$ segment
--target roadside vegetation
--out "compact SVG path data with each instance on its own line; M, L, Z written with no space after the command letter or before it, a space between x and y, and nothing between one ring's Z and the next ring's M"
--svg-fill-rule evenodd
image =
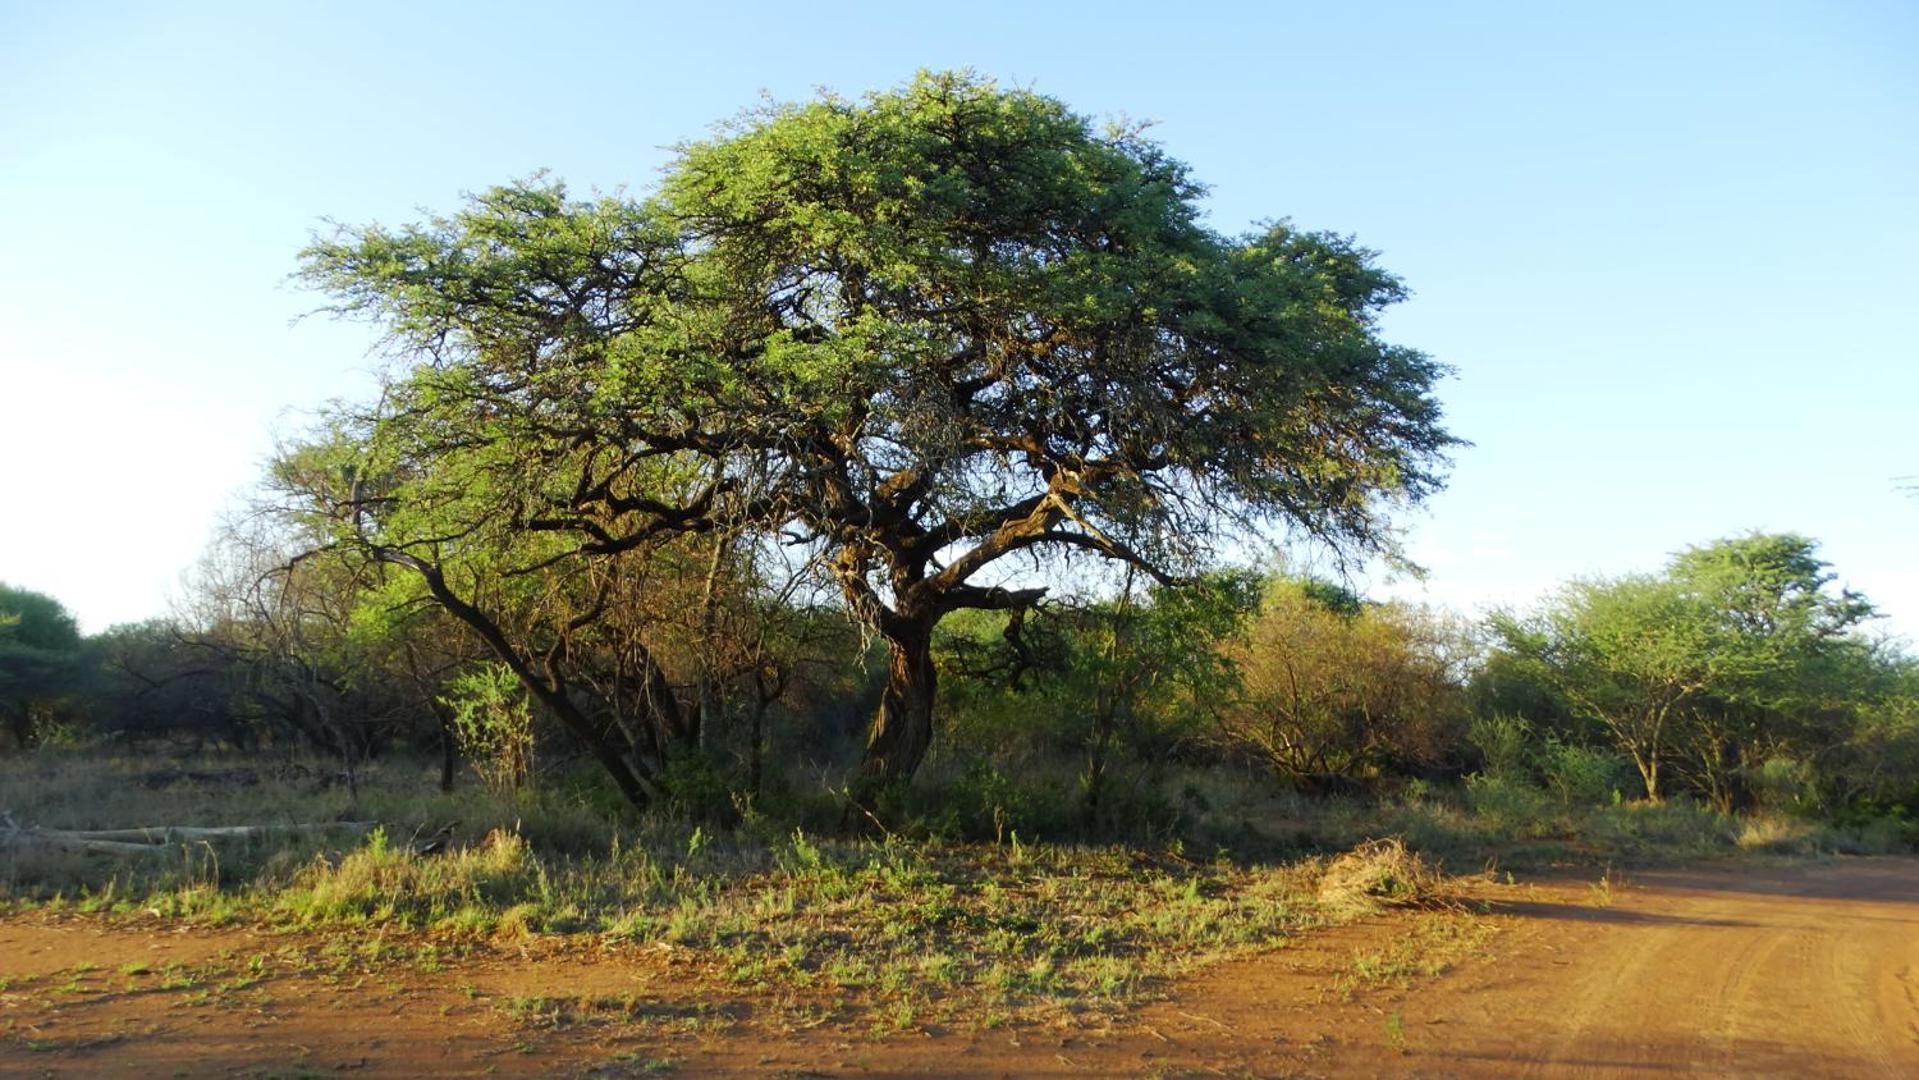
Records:
M1714 774L1686 756L1747 685L1736 680L1672 714L1660 758L1677 780L1659 800L1603 718L1583 712L1541 655L1512 648L1520 617L1504 615L1477 629L1426 611L1368 603L1321 581L1237 574L1190 589L1113 598L1036 613L1014 644L992 622L958 620L939 648L949 694L942 735L919 778L868 813L850 814L844 778L857 764L858 743L832 717L863 694L860 664L841 691L771 701L751 726L719 727L662 804L639 811L556 730L480 660L446 683L445 711L356 718L351 754L279 724L253 688L277 673L262 658L206 710L151 717L154 731L103 732L88 721L136 714L128 682L96 639L75 651L78 672L34 744L0 760L0 901L13 911L85 913L120 921L262 926L382 945L395 963L541 938L664 950L716 992L746 995L792 1023L829 1015L903 1029L926 1023L999 1024L1057 1012L1100 1013L1156 993L1169 978L1397 903L1436 908L1401 950L1354 960L1353 987L1441 968L1483 939L1444 876L1610 867L1747 854L1883 853L1910 848L1910 673L1896 653L1849 630L1821 637L1796 689L1768 669L1775 714L1748 713L1747 743L1720 744L1752 764ZM154 833L130 855L126 829L255 826L248 835ZM200 656L220 656L177 624L163 631ZM114 829L106 852L60 839ZM1773 549L1781 538L1738 538L1719 550ZM462 766L447 777L441 742L449 728ZM1637 684L1631 671L1602 684L1619 701ZM355 831L290 828L340 822Z

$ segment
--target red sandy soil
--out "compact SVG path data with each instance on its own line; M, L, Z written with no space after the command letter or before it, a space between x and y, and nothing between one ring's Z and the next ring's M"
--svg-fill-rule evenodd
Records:
M829 1021L798 1027L749 995L717 989L667 950L548 940L492 947L436 965L402 960L329 976L322 940L240 930L197 930L35 913L0 920L0 1076L109 1076L746 1075L769 1076L1634 1076L1682 1072L1750 1076L1919 1076L1919 859L1878 858L1639 872L1602 889L1590 878L1472 889L1484 926L1499 928L1435 976L1356 981L1356 957L1388 951L1447 913L1397 912L1307 936L1265 955L1217 967L1118 1019L1067 1016L1055 1021L872 1034L874 1018L842 1011ZM617 997L619 1012L579 1014L560 1027L504 1006L517 997ZM164 990L171 966L228 974ZM257 951L275 956L251 982L246 962Z

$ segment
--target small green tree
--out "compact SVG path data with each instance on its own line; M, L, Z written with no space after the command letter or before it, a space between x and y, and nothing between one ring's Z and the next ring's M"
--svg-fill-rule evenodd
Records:
M45 732L59 701L78 687L82 673L81 640L76 622L57 600L44 594L0 583L0 714L19 749L31 748Z
M1883 643L1872 652L1872 678L1864 688L1868 693L1847 741L1819 756L1817 781L1828 808L1859 808L1869 812L1898 814L1915 823L1915 833L1919 833L1919 659Z
M1505 780L1525 778L1532 763L1534 734L1529 723L1523 717L1509 714L1487 714L1473 717L1466 730L1466 740L1480 755L1482 775Z
M1683 719L1683 707L1707 688L1711 677L1708 628L1683 592L1666 579L1642 575L1614 579L1573 582L1528 619L1504 612L1491 616L1491 626L1507 653L1525 660L1579 715L1598 722L1637 769L1648 800L1661 799L1661 772Z
M1874 614L1871 605L1852 591L1830 588L1836 579L1811 540L1792 534L1750 534L1688 549L1674 558L1667 573L1697 607L1706 628L1711 684L1688 705L1681 767L1701 792L1723 810L1745 799L1750 775L1773 757L1814 759L1847 740L1873 679L1869 646L1854 631Z
M482 664L451 679L441 703L450 710L454 732L464 753L485 785L499 795L524 789L532 775L535 745L533 715L524 686L510 669L499 663Z
M1857 594L1828 588L1834 580L1811 540L1793 535L1753 534L1692 548L1674 557L1662 573L1574 582L1527 618L1500 612L1490 620L1506 659L1554 690L1572 713L1598 723L1637 767L1648 799L1659 800L1666 766L1674 766L1702 794L1728 809L1738 797L1741 772L1777 752L1813 752L1846 739L1854 707L1866 698L1859 690L1866 648L1854 631L1873 611Z

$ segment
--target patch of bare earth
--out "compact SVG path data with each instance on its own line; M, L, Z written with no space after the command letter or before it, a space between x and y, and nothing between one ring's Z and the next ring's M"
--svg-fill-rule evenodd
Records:
M1119 1016L1061 1008L1050 1020L995 1026L988 1015L961 1028L933 1028L889 1015L885 1002L854 1007L827 998L779 1000L721 987L671 950L548 939L451 955L410 953L404 942L370 960L325 937L171 929L34 915L0 919L0 1072L9 1075L627 1075L912 1076L1183 1075L1624 1076L1682 1071L1730 1075L1919 1076L1919 859L1844 859L1777 866L1646 872L1622 879L1472 886L1467 908L1399 911L1299 937L1282 950L1225 965L1170 989L1168 998Z
M676 978L673 964L634 948L610 952L560 939L465 950L420 952L406 938L369 957L365 935L286 935L244 930L148 929L78 917L23 916L0 921L0 1075L165 1077L215 1075L540 1076L576 1074L618 1052L614 1044L668 1043L732 1026L732 1008Z

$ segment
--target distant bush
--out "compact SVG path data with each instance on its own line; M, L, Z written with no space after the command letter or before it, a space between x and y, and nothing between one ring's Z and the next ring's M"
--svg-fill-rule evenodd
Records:
M1550 735L1539 753L1540 770L1547 788L1559 797L1562 804L1599 804L1613 799L1633 783L1630 766L1615 753L1562 741Z
M1467 727L1465 739L1478 753L1483 764L1482 771L1485 775L1518 780L1527 775L1533 750L1531 727L1524 718L1509 714L1474 716Z
M1325 791L1356 790L1359 782L1431 766L1446 759L1459 744L1467 722L1461 661L1467 651L1464 629L1432 609L1400 604L1371 604L1312 580L1280 578L1270 582L1261 609L1228 653L1241 677L1238 694L1214 707L1225 744L1267 767L1289 783Z

